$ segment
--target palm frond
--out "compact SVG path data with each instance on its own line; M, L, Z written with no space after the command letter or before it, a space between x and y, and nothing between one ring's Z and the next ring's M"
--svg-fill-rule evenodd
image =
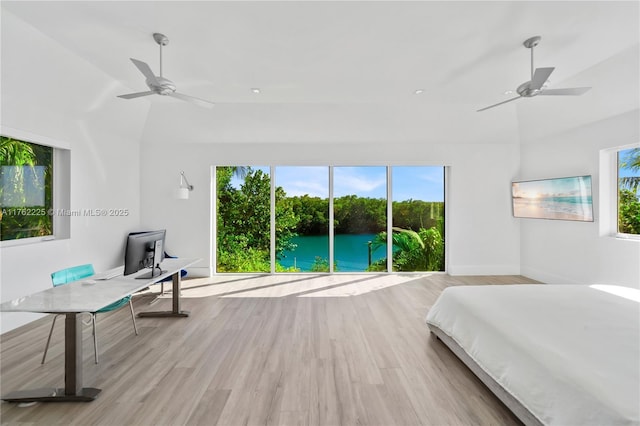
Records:
M630 149L625 158L620 164L620 168L627 168L633 171L640 171L640 148L634 148Z
M637 191L640 186L640 176L632 176L628 177L623 177L619 179L619 187L623 189L627 189L633 191Z
M393 227L392 230L397 232L399 234L393 234L398 236L403 235L405 235L410 238L417 242L421 249L425 249L425 245L422 239L416 231L410 230L397 227Z

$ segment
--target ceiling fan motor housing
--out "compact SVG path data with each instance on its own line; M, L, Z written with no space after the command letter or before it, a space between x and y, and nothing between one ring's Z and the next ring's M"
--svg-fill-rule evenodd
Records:
M525 97L532 97L538 95L541 91L541 89L531 89L530 86L531 81L526 81L528 82L523 83L517 88L517 92L520 96Z
M171 81L162 77L156 76L156 79L159 85L154 84L148 80L146 80L147 86L153 91L161 95L168 95L176 91L176 85Z

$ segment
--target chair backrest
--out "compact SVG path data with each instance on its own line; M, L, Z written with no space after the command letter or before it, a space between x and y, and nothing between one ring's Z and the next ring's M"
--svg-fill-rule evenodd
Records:
M92 264L87 264L83 265L80 265L68 268L52 273L51 276L54 287L85 278L94 275L94 269Z

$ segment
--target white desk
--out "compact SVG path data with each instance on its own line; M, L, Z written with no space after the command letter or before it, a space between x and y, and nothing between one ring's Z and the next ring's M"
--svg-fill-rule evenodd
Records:
M139 317L187 317L190 313L180 309L180 292L181 270L198 262L200 259L168 258L161 263L162 274L152 278L138 279L134 277L150 272L146 270L127 276L120 276L107 280L96 280L94 284L87 283L88 278L64 285L50 288L37 293L0 304L0 312L29 312L65 314L65 387L18 391L7 394L1 398L7 402L57 401L92 401L100 393L100 389L82 387L82 323L80 314L87 312L94 312L128 295L145 288L170 276L173 282L173 305L171 311L145 312L138 314Z

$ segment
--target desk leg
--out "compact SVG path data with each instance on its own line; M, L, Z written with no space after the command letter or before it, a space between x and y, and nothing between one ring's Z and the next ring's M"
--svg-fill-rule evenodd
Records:
M172 282L173 286L172 293L172 311L163 311L141 312L137 316L142 318L147 317L188 317L190 313L189 311L181 310L181 299L180 295L181 279L181 271L179 270L172 275Z
M82 321L79 313L67 313L65 319L65 388L45 388L12 392L2 397L2 399L8 402L65 402L69 401L80 402L89 402L94 400L102 390L95 388L86 388L82 387Z

